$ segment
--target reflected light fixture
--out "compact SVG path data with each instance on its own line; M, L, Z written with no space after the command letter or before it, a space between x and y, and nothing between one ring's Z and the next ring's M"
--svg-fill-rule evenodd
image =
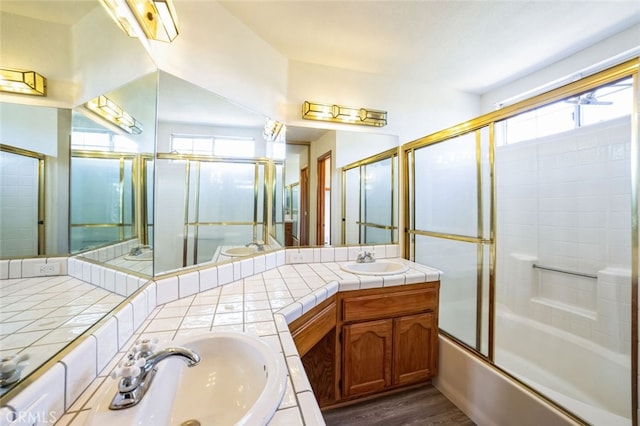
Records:
M136 37L140 35L140 30L149 39L167 42L171 42L178 36L178 20L172 0L100 0L112 18L121 28L126 33L132 37Z
M140 134L143 130L143 125L118 105L103 94L85 103L86 108L107 121L115 125L130 134Z
M387 112L385 111L362 108L355 108L336 105L322 104L305 101L303 105L302 116L304 119L334 122L339 123L365 125L379 127L384 127L387 123Z
M39 96L46 96L46 78L34 71L14 69L4 68L0 68L0 91L13 93L34 95Z
M276 120L268 118L265 121L263 136L266 141L278 141L281 135L284 135L283 129L285 128L284 124Z

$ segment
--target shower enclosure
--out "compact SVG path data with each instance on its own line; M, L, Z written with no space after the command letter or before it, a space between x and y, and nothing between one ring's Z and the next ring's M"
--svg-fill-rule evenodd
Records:
M346 166L342 170L342 183L343 187L342 196L342 244L387 244L398 243L398 207L397 203L398 183L398 152L395 148Z
M637 324L637 156L638 150L637 103L637 59L405 145L408 192L406 250L412 260L442 269L440 322L441 331L580 421L596 425L637 425L635 391L637 372L637 336L632 333Z
M220 157L159 153L155 164L156 172L156 226L164 232L156 234L155 273L212 261L225 260L219 257L226 247L241 246L260 240L269 246L270 230L268 224L272 223L274 236L283 238L284 211L282 165L267 159L233 159ZM269 188L281 188L270 192Z
M44 253L44 178L45 156L38 153L1 144L0 155L0 197L3 201L0 207L0 255L4 257L14 256L19 257L35 256Z

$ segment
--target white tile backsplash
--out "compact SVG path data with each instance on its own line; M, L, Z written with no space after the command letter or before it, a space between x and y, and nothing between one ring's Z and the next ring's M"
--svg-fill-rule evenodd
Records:
M118 345L119 349L122 349L127 341L130 339L133 334L134 330L133 323L133 309L131 304L127 304L120 310L116 314L116 318L118 322Z
M43 419L42 424L53 424L64 414L65 408L65 369L64 365L60 363L56 363L46 371L43 375L12 399L8 405L13 409L18 418L25 418L30 415L34 417ZM21 424L17 422L13 424Z
M116 318L110 318L106 323L97 330L93 332L93 334L97 341L97 349L96 364L97 374L101 374L102 371L116 354L119 350L118 339L118 323Z
M60 362L65 366L66 370L65 377L66 375L65 389L66 393L65 404L65 409L68 409L97 376L97 340L95 336L91 335L79 344L76 349L63 358Z

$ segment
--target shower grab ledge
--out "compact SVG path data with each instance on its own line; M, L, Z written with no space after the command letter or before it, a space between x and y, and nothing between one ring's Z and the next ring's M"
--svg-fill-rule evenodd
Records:
M531 266L535 269L538 269L555 272L561 273L578 276L584 277L586 278L597 279L597 275L578 272L555 268L534 264Z

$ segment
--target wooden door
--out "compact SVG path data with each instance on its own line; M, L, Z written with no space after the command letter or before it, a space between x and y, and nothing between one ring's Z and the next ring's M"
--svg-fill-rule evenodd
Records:
M393 320L393 334L394 338L393 351L394 362L393 379L393 385L404 385L424 381L436 374L437 339L437 329L433 312L425 313L397 318Z
M299 214L300 228L298 237L300 246L307 246L309 243L309 168L305 167L300 170L300 209Z
M372 393L383 389L391 385L391 376L393 319L371 321L343 326L343 343L342 347L344 360L343 365L343 397Z

